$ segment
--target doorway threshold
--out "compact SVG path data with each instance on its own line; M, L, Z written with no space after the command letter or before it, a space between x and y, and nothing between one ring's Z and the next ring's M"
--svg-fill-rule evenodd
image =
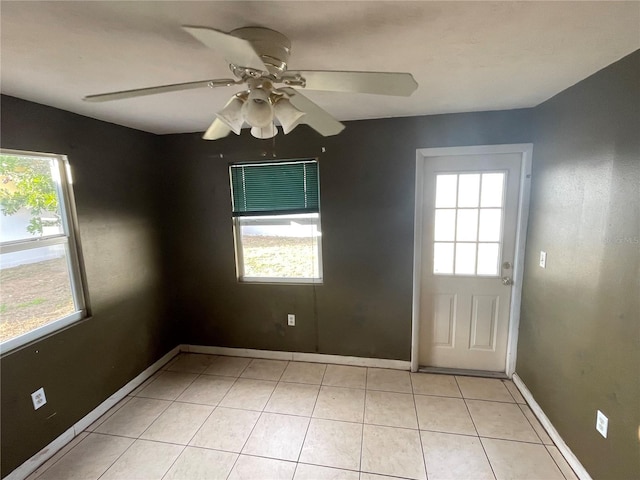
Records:
M418 373L445 374L450 375L469 376L489 378L506 379L510 378L503 372L498 372L478 370L432 367L422 366L418 368Z

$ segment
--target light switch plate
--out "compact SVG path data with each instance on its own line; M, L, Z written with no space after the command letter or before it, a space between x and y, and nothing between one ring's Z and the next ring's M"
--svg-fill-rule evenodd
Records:
M540 267L542 268L546 268L546 261L547 253L544 251L540 251L539 264Z

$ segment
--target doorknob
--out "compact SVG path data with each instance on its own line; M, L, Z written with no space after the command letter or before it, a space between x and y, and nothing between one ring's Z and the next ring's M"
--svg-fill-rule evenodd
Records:
M503 277L502 278L502 284L508 286L513 285L513 281L511 277L505 276Z

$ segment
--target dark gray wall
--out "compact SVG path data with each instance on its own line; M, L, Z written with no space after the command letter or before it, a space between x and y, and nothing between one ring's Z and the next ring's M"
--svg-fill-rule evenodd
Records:
M167 251L172 262L172 277L176 279L172 295L175 317L180 319L184 343L346 355L406 360L410 358L416 148L531 142L530 110L506 111L348 122L345 130L339 136L324 138L302 125L287 136L280 134L272 141L255 141L245 130L239 138L233 135L216 142L203 142L198 134L163 136L161 149L166 155L164 166L172 195L167 211ZM284 285L240 284L236 279L228 166L232 161L278 158L319 157L324 284L320 285ZM286 327L286 313L296 313L296 327Z
M170 322L164 318L163 291L156 198L156 189L161 173L154 160L154 136L6 96L1 97L1 144L3 148L67 154L74 176L74 188L92 315L87 320L4 356L0 359L1 377L1 473L3 477L36 453L177 344ZM32 408L30 393L44 386L48 403L37 411Z
M640 479L640 449L638 434L640 422L640 65L640 52L636 52L535 108L532 192L518 354L517 371L562 437L595 479ZM609 417L609 437L605 440L594 428L597 408ZM542 270L537 264L540 250L547 251L547 267Z

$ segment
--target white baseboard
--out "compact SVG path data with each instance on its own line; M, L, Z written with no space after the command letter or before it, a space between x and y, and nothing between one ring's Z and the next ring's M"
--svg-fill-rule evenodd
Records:
M410 362L398 360L347 356L324 354L262 350L239 348L208 346L188 345L181 345L180 349L184 352L256 358L295 361L317 363L323 363L391 369L404 370L410 370Z
M581 480L592 480L589 474L572 451L566 444L560 435L542 409L533 397L531 393L517 373L514 373L512 378L514 383L517 387L534 414L538 419L567 462Z
M180 348L178 345L109 397L93 410L45 447L9 474L2 480L23 480L36 470L41 465L54 455L122 399L149 378L170 360L180 352Z

